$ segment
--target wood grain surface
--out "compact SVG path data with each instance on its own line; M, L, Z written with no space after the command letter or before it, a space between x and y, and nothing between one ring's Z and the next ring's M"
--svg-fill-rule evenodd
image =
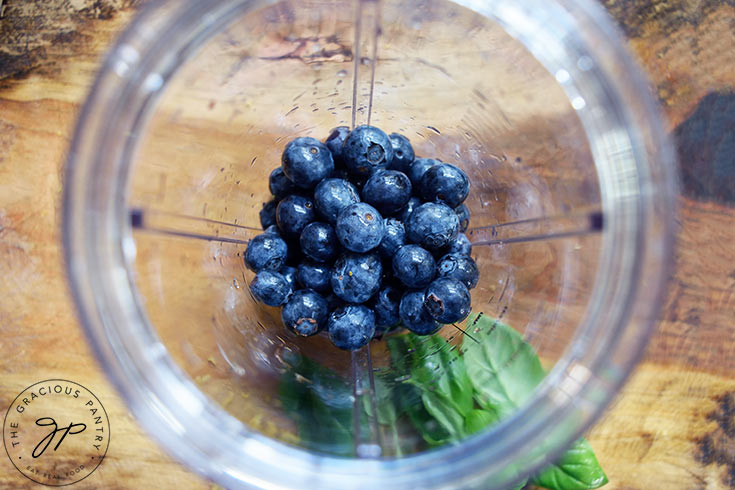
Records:
M676 266L658 328L644 360L618 398L588 436L615 489L698 489L735 488L735 257L735 73L735 3L731 0L605 0L605 5L629 37L629 45L648 74L652 89L660 100L679 151L682 177ZM113 434L105 461L91 477L77 484L74 488L209 488L213 486L170 459L136 424L90 352L71 305L60 249L60 203L64 160L76 116L105 50L134 14L138 2L103 0L5 0L0 20L0 338L0 407L4 410L22 389L38 380L61 377L79 382L96 394L108 410ZM0 458L0 488L26 488L39 487L21 476L4 456Z

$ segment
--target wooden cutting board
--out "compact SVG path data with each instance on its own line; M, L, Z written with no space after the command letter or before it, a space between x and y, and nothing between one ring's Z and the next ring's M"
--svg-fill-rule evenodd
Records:
M610 480L609 489L664 489L735 488L735 170L735 149L732 137L735 127L722 115L735 112L735 6L731 0L605 0L606 7L621 24L668 117L669 128L677 139L683 175L676 266L658 329L645 359L615 402L588 436ZM4 410L22 389L38 380L61 377L75 380L92 390L104 403L115 435L104 462L91 477L77 484L75 488L208 488L212 485L171 460L139 428L93 358L76 319L67 288L60 248L60 200L63 178L63 162L77 113L105 50L135 12L137 2L121 0L61 0L39 1L0 0L0 137L0 407ZM24 478L3 455L0 459L0 488L30 488L37 485Z

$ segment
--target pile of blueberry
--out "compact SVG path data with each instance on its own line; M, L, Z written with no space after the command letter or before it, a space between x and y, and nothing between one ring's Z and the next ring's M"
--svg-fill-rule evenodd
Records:
M351 131L346 127L335 128L324 143L309 137L297 138L287 144L282 156L282 165L270 174L269 187L274 199L264 205L259 217L265 232L250 240L245 256L245 265L257 274L250 284L250 291L257 300L269 306L282 306L281 319L286 328L299 335L310 336L326 329L332 342L339 348L355 351L371 340L400 325L417 334L432 334L442 325L460 321L469 314L471 300L469 290L477 286L478 268L470 256L471 244L464 233L469 223L469 211L463 203L471 189L467 175L455 166L428 158L414 158L414 151L408 139L397 133L388 135L376 127L360 126Z

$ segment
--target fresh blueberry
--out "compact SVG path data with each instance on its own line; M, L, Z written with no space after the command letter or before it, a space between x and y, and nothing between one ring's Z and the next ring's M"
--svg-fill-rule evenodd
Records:
M314 291L309 289L303 289L294 292L281 311L281 318L283 323L286 328L299 335L308 336L316 334L325 326L328 313L326 300L320 295Z
M447 245L453 239L457 236L459 228L459 220L452 208L440 203L424 203L415 209L411 214L406 224L406 229L408 241L419 244L430 250L437 250Z
M439 160L428 158L418 158L410 165L407 174L413 186L415 193L418 194L420 190L421 179L428 170L434 166L441 163Z
M344 143L342 154L346 168L354 175L367 177L378 171L386 168L393 158L393 149L389 137L380 129L370 126L359 126L348 135Z
M264 229L264 233L272 233L280 236L280 231L277 226L276 224L273 224Z
M396 214L397 218L405 224L410 216L414 209L421 205L423 202L420 198L416 197L411 197L406 205L400 210Z
M466 286L459 280L444 277L435 280L426 289L425 294L424 307L436 320L444 324L450 324L464 319L470 313L471 299L470 294Z
M402 222L395 218L386 218L384 222L385 228L385 232L383 238L378 247L378 252L383 259L391 259L395 254L397 250L406 244L406 235L404 226Z
M383 271L381 261L376 253L362 254L346 253L336 261L332 270L331 281L332 290L341 299L350 303L361 303L366 301L377 292L380 286Z
M261 270L250 283L249 288L255 299L269 306L279 306L285 303L292 293L292 286L284 276L280 273L267 270Z
M332 226L326 223L312 222L305 227L302 232L300 238L300 245L303 252L306 256L317 262L325 262L333 260L336 256L338 252L338 246L336 234Z
M342 245L347 249L354 252L367 252L377 247L382 240L385 232L385 228L383 219L380 213L373 207L368 204L360 202L351 205L343 209L338 216L335 228L337 237Z
M470 214L469 210L465 204L461 204L461 205L455 208L454 210L457 215L459 220L460 227L459 229L460 233L464 233L467 229L469 225L470 219Z
M317 211L330 223L334 225L340 212L349 205L360 202L359 193L353 184L344 179L330 178L323 181L317 185L314 194L314 199Z
M343 144L350 132L349 128L346 126L340 126L333 129L325 142L325 144L332 154L335 166L340 166L343 164L342 153Z
M436 263L431 253L425 249L417 245L407 245L400 248L393 257L392 265L394 276L407 286L411 288L421 288L426 286L431 282L435 275L436 271Z
M335 346L341 349L348 350L358 350L369 342L373 337L375 330L375 316L372 310L366 306L358 305L350 305L337 309L330 314L328 319L327 326L330 339Z
M332 154L324 144L313 138L307 137L298 137L287 144L282 156L282 167L285 174L296 186L309 189L313 187L333 172L334 166Z
M431 315L424 306L424 291L412 291L404 294L399 305L399 315L403 326L404 326L414 333L420 335L427 335L432 334L438 330L441 326Z
M247 267L251 270L257 272L264 270L278 271L286 261L288 250L287 244L280 236L270 233L263 233L253 238L249 243L246 250L244 260Z
M393 158L388 167L390 169L396 170L407 173L415 157L414 151L408 139L402 135L393 132L389 137L393 151Z
M269 177L269 190L277 199L281 199L292 193L296 190L296 186L293 183L284 173L282 168L278 167L272 171Z
M403 292L396 286L389 285L381 288L371 301L371 306L375 314L376 333L380 334L394 326L400 321L399 312L399 305Z
M315 220L315 213L313 201L307 197L296 195L290 195L283 199L278 205L276 213L277 223L279 228L286 238L298 238L305 227L311 222Z
M460 281L469 289L474 288L477 284L479 277L479 272L476 263L470 256L461 254L450 253L441 258L437 265L437 276L443 278L449 278Z
M383 214L388 215L396 212L407 204L411 196L412 185L408 177L403 173L396 170L385 170L374 173L367 181L362 189L361 195L362 201L371 204Z
M472 245L470 241L467 236L463 233L459 233L454 239L450 240L446 247L443 249L445 254L461 254L469 256L472 250Z
M277 200L274 199L266 203L265 202L259 213L259 215L261 226L264 230L272 225L276 224L276 211L278 204Z
M297 270L295 267L287 266L283 266L279 272L286 280L289 284L293 290L296 290L298 286L297 279Z
M298 270L297 277L299 281L304 288L312 289L320 293L327 293L331 291L330 282L331 270L329 265L318 263L301 262L296 270Z
M426 201L433 201L442 202L453 208L457 207L465 200L469 193L470 187L469 177L461 170L455 166L447 163L440 163L429 168L420 179L420 188L421 194Z

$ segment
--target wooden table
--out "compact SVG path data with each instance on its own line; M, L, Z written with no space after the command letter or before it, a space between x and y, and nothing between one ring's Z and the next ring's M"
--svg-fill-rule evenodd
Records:
M735 171L735 6L731 0L604 0L629 37L629 46L645 68L677 140L683 176L676 267L656 335L652 340L645 359L611 408L588 435L610 480L609 488L664 489L735 488ZM115 434L105 461L91 477L75 488L209 488L213 486L171 460L137 426L90 352L74 313L67 288L60 248L60 198L63 180L63 163L77 112L105 50L136 10L136 0L57 0L29 2L5 0L0 20L0 356L0 406L3 412L20 390L39 379L67 377L88 387L105 403ZM37 486L21 476L4 457L0 457L0 488L29 488Z

